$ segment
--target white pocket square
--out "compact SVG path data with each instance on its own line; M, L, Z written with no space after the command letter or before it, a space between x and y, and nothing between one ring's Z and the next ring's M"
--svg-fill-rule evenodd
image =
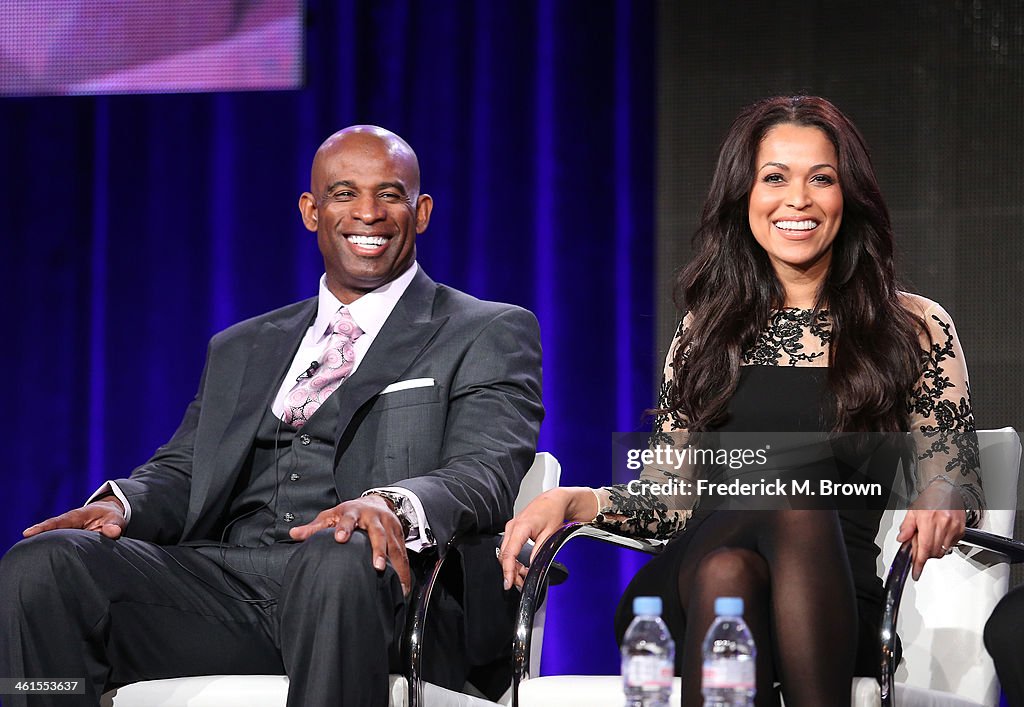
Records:
M381 391L381 395L404 390L415 388L433 386L436 384L434 378L415 378L396 382L389 385Z

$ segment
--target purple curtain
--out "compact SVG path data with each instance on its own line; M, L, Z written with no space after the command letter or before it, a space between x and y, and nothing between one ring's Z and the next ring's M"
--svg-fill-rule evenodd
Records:
M419 241L420 263L433 278L483 297L517 303L536 311L543 329L546 417L540 447L559 456L565 485L607 483L611 432L643 429L642 412L654 403L654 192L654 1L648 0L533 2L395 0L378 2L310 0L307 7L306 86L303 91L0 99L1 210L4 295L11 308L3 357L11 421L2 436L9 455L0 475L7 500L0 524L0 548L10 547L27 525L79 504L106 478L125 474L170 437L197 385L208 336L236 321L313 294L322 267L313 236L301 227L296 206L316 147L331 132L350 123L378 123L404 136L420 154L424 189L436 198L432 227ZM610 611L637 561L581 541L563 554L573 576L552 594L545 648L546 672L618 672Z

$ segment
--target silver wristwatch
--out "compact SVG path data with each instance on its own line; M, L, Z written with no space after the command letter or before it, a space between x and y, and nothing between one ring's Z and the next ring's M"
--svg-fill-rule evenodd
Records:
M371 490L362 495L376 495L380 496L386 500L400 523L403 531L403 536L407 538L409 534L412 523L405 510L405 497L401 494L385 490Z

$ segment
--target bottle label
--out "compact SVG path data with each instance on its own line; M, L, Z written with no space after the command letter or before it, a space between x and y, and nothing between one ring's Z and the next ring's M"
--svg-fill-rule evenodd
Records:
M702 675L702 687L706 689L755 689L755 662L748 656L735 656L737 657L707 659L703 662Z
M654 688L671 688L674 676L674 667L672 662L661 656L647 655L631 656L626 662L623 673L624 682L627 687Z

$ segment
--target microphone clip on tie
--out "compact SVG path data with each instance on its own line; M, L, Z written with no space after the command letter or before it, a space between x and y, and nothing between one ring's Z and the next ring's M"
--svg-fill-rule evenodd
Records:
M307 369L296 377L296 382L299 382L304 379L310 378L314 375L321 365L319 361L312 361Z

